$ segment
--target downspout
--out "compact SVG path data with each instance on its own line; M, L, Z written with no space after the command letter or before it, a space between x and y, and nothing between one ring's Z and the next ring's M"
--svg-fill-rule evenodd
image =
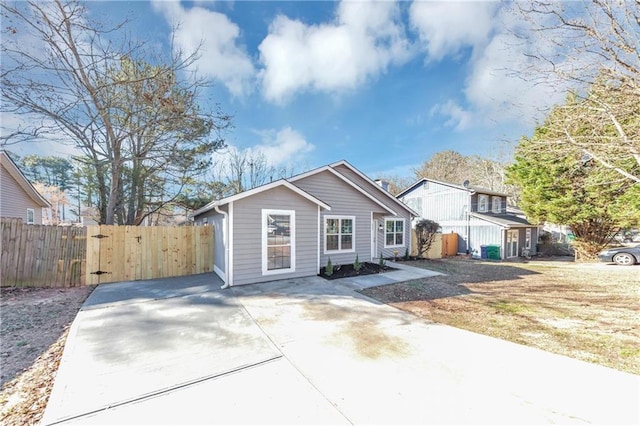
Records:
M230 287L229 278L229 243L228 245L229 226L228 213L222 210L220 210L218 204L214 205L214 210L218 213L223 215L226 229L224 231L224 241L223 241L225 249L225 274L224 283L221 289L226 289Z

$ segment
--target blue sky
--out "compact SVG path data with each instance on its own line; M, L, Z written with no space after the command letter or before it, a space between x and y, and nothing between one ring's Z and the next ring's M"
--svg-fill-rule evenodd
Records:
M231 149L260 149L274 166L293 166L299 172L344 158L373 178L383 175L412 176L412 170L436 152L450 149L466 154L496 155L524 135L530 135L542 109L562 99L562 94L536 87L522 79L511 76L513 70L528 64L524 53L542 41L533 35L523 40L514 37L513 30L522 31L522 24L507 4L492 2L293 1L177 2L172 1L134 2L88 2L92 19L114 23L127 16L132 20L131 31L151 44L167 46L172 36L183 50L190 51L202 40L201 59L195 64L201 76L211 79L215 85L206 96L219 103L223 111L234 116L234 127L226 137ZM19 154L29 153L35 147L23 145L9 148ZM48 143L46 151L61 153L69 150ZM181 26L173 33L174 24Z

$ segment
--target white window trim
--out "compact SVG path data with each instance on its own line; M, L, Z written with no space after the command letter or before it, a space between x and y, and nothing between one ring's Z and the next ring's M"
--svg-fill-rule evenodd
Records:
M532 232L531 228L526 228L525 233L525 249L529 250L530 248L531 250L532 241L531 243L532 236Z
M35 209L31 208L27 208L26 223L29 224L35 224ZM31 213L32 218L31 222L29 219L29 215Z
M323 238L324 254L349 253L355 252L356 242L356 216L330 215L325 215L323 223ZM326 232L328 219L348 219L352 220L352 248L347 250L327 250L327 237ZM338 242L339 248L341 245L341 224L339 224Z
M497 196L493 196L492 199L492 209L493 213L499 213L501 212L501 208L502 202L501 197Z
M276 275L295 272L296 259L295 254L296 253L295 246L295 210L284 210L262 209L262 224L261 228L262 236L262 275ZM270 270L268 268L268 245L267 247L268 239L268 235L267 216L272 214L275 215L290 215L290 241L291 263L290 268Z
M385 218L383 231L384 239L384 248L392 248L405 247L406 235L406 222L404 218ZM387 237L386 239L387 231L387 222L391 221L396 222L401 221L403 224L403 244L399 245L395 244L393 245L387 245ZM394 235L397 234L394 230ZM395 225L394 228L395 231ZM395 242L395 236L394 239Z
M485 194L479 194L478 197L478 212L483 213L489 212L488 211L489 205L489 196ZM484 205L480 200L485 200Z

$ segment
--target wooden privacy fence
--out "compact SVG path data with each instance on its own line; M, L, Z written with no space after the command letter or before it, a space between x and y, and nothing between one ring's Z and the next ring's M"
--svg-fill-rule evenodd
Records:
M437 234L431 247L424 257L431 259L436 259L450 256L454 256L457 254L458 242L458 234L454 233L447 234ZM416 234L414 229L412 229L412 244L411 255L416 257L417 253Z
M100 225L87 227L86 274L85 283L89 285L110 282L151 279L211 272L213 268L213 226L189 227L168 227L112 226Z
M83 285L83 273L86 245L86 229L75 227L57 227L42 225L31 225L23 224L21 219L4 219L0 220L2 235L0 282L1 286L69 287Z
M23 224L21 220L1 218L2 236L0 280L0 286L70 287L120 281L158 278L211 272L213 265L214 230L212 226L198 227L150 227L116 226L64 227Z

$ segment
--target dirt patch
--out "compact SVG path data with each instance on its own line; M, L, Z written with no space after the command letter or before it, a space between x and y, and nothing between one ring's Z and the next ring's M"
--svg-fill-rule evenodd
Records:
M446 259L410 262L411 266L422 267L448 274L362 290L363 294L433 321L515 342L640 375L640 265L627 267L603 264L580 264L565 260L535 260L523 262L491 262L458 257Z
M0 423L8 425L37 424L43 414L63 350L69 327L82 304L94 287L83 287L67 289L12 288L0 288L0 355L2 363L0 401Z

